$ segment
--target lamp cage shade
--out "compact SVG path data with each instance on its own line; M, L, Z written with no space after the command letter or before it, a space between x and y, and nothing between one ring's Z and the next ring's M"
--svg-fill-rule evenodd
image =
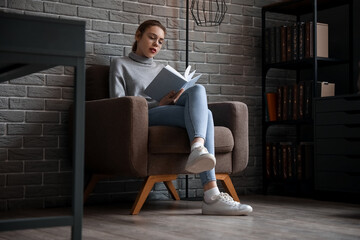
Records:
M227 10L227 6L226 5L225 0L192 0L190 8L193 17L197 25L202 26L215 26L220 25L224 18Z

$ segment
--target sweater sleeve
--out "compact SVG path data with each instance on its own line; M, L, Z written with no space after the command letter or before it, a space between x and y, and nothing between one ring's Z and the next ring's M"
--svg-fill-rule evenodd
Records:
M109 84L110 98L121 97L126 96L126 83L124 79L122 69L119 60L121 59L117 58L111 61L110 67L109 80Z

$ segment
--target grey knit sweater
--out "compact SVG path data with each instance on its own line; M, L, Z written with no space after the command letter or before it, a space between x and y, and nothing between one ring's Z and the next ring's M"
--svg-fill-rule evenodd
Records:
M110 65L110 76L109 80L110 96L111 98L127 96L140 96L146 98L149 108L152 108L158 106L158 102L152 99L144 93L144 91L154 78L161 70L164 66L163 64L155 62L152 58L148 58L137 55L132 52L128 56L113 58Z

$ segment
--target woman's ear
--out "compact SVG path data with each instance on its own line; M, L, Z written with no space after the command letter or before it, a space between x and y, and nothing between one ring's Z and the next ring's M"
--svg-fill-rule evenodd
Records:
M140 40L142 35L140 31L138 30L137 29L135 36L135 40L138 41Z

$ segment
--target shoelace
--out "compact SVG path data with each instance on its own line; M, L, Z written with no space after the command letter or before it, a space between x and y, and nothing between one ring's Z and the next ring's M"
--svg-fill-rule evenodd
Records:
M221 192L218 196L218 198L224 202L229 205L233 205L234 206L238 204L238 202L234 201L232 197L227 193L225 193Z

